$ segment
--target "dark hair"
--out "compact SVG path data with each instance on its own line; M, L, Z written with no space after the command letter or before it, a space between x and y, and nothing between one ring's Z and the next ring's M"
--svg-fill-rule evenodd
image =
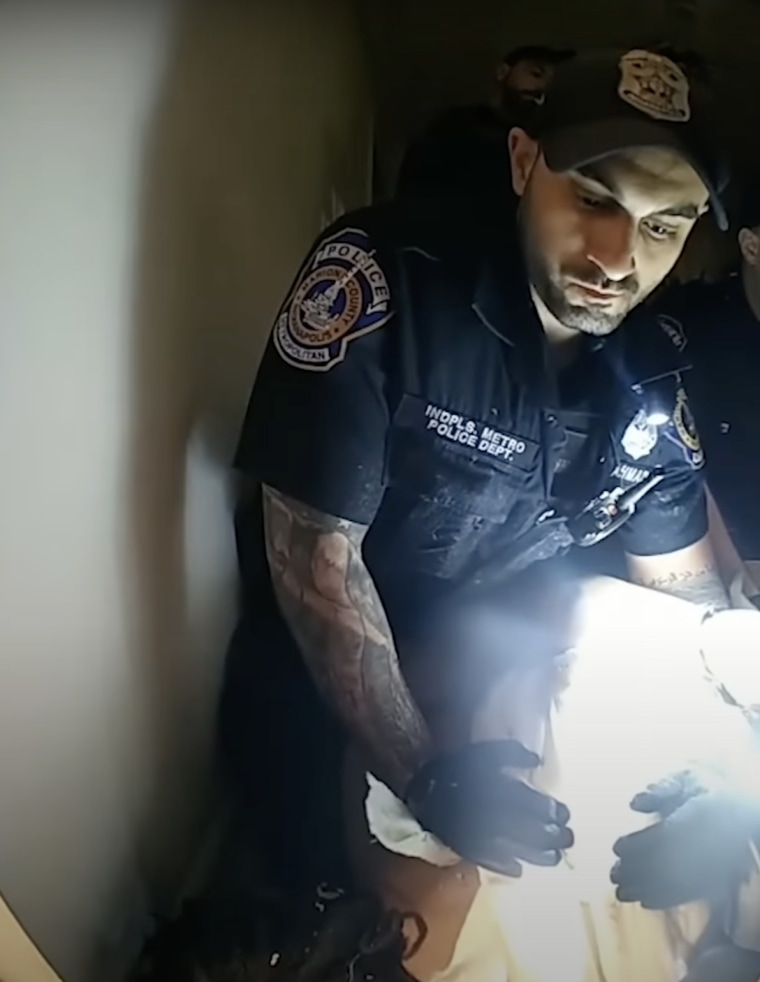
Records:
M553 65L557 65L574 57L577 52L569 49L562 50L539 45L519 46L508 53L503 58L504 63L510 67L524 61L531 61Z
M297 898L273 895L216 897L186 901L178 917L162 923L146 945L131 982L311 982L341 982L351 976L358 982L373 979L379 982L414 982L403 967L403 959L413 954L404 937L403 923L411 917L385 911L376 900L361 896L333 895L329 900L319 889L316 894ZM425 936L424 924L417 918L410 918L417 924L415 951Z

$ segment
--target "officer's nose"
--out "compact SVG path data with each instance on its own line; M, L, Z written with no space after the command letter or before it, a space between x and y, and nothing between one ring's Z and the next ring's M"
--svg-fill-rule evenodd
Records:
M591 234L587 241L587 258L603 272L606 278L612 281L620 281L631 275L635 270L634 246L635 228L631 216L622 212L596 217L592 224Z

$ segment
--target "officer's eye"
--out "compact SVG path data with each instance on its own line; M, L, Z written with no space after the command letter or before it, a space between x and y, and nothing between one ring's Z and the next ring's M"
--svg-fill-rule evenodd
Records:
M598 195L592 193L583 189L578 189L577 194L578 199L583 207L593 210L597 210L603 207L607 204L606 200Z
M656 241L666 241L675 238L677 234L677 230L658 221L650 218L642 223L649 236Z

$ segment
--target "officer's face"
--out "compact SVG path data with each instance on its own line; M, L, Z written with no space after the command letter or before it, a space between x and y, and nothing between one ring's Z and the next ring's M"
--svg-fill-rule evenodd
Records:
M605 335L616 329L629 311L644 299L663 281L678 259L697 218L707 210L708 192L698 175L678 153L662 148L642 148L619 154L575 172L557 173L548 169L537 143L517 128L509 134L514 189L522 198L519 214L524 248L531 284L541 303L563 326L595 335Z
M502 85L503 93L505 99L508 103L516 98L531 102L541 102L553 75L553 66L546 62L530 60L523 60L511 66L502 65L497 76Z

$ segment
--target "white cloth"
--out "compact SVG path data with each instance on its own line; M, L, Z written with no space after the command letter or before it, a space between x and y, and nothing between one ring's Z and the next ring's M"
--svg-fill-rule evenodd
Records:
M398 855L421 859L435 866L444 867L455 865L461 861L459 857L444 845L434 836L422 828L403 802L384 784L368 772L366 776L369 791L364 803L370 833L384 848Z

